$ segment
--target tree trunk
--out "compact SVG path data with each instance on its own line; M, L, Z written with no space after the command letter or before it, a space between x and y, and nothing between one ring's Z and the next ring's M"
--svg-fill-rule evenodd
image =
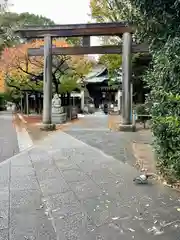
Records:
M64 93L62 94L61 95L62 106L66 105L65 104L65 94Z
M55 89L55 93L59 94L59 84L55 78L53 78L53 81Z
M67 106L70 106L71 104L70 97L70 93L67 93Z
M39 113L39 104L38 93L35 93L35 111L38 115Z

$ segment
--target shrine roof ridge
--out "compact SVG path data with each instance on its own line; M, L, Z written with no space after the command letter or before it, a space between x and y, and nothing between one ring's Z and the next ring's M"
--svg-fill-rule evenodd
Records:
M133 33L134 31L131 23L127 21L121 21L123 22L118 22L98 23L78 24L56 25L52 25L40 26L36 25L26 26L25 24L24 28L18 29L14 33L19 34L23 37L26 38L42 38L46 35L50 35L53 37L68 37L99 36L116 36L114 35L119 36L123 34L121 33L128 32Z

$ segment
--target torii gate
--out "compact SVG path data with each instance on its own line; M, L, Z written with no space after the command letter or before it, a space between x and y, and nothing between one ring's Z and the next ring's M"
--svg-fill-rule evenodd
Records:
M29 49L28 52L29 56L44 56L44 70L43 91L44 95L43 104L43 125L47 127L51 125L51 114L52 92L52 55L72 55L95 54L122 54L122 121L120 125L120 129L125 130L131 130L132 126L131 109L132 111L131 94L131 54L141 52L148 52L148 48L147 45L141 44L132 44L132 35L134 31L133 27L128 24L128 22L115 22L111 23L104 23L82 24L63 25L43 26L34 26L20 29L15 32L19 34L24 38L29 39L36 38L44 38L44 49L39 48ZM122 37L123 41L122 45L96 46L90 46L90 36L117 36ZM59 37L83 37L83 46L68 47L52 48L52 38L56 38Z

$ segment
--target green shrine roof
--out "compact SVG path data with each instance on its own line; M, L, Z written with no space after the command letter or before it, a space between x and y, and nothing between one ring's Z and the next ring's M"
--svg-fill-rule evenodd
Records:
M104 76L100 77L95 77L88 79L83 80L88 83L100 83L104 81L109 79L108 76Z
M87 79L94 77L96 77L100 75L104 72L106 71L104 70L108 69L104 66L99 64L95 66L94 66L90 73L87 75L86 76Z
M91 72L87 75L86 76L84 80L87 83L100 83L104 81L109 79L107 71L107 68L105 66L98 64L100 65L96 65L95 68L94 66Z

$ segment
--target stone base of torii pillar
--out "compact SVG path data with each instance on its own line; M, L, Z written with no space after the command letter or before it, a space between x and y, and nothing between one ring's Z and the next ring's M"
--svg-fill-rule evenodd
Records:
M130 125L120 124L119 127L119 131L128 132L135 132L136 130L136 126L134 125Z
M42 123L41 127L40 125L40 130L45 131L52 131L56 130L56 124L46 124Z

